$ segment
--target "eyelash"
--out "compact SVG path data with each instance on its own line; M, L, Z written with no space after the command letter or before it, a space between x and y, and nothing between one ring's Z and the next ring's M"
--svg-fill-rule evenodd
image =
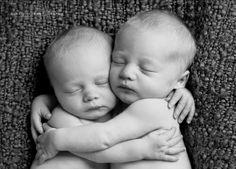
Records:
M141 72L145 74L157 73L157 71L145 69L146 68L140 68Z
M156 72L154 71L142 68L141 69L142 71L149 72Z
M79 88L73 91L67 92L64 92L68 94L73 94L79 92L83 91L82 90L82 88Z
M105 81L100 80L102 81L95 82L95 85L102 86L107 85L108 84L108 80L103 80ZM75 93L80 92L84 89L81 88L79 88L75 90L70 92L64 92L70 94L71 94Z
M108 84L108 81L102 81L100 82L96 82L95 84L99 86L104 86ZM84 89L81 88L79 88L75 90L70 92L65 92L65 93L69 94L73 94L79 92L80 92Z
M112 62L119 65L124 64L125 64L125 61L116 57L115 56L112 60Z
M113 61L111 62L117 65L122 65L126 63L122 62Z
M108 84L108 80L103 80L105 81L100 81L94 83L97 85L104 85Z

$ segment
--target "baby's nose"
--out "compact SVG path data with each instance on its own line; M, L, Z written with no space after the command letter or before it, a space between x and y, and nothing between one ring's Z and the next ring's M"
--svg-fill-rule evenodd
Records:
M97 94L93 93L87 93L89 94L85 94L83 98L84 103L85 102L89 102L95 100L99 98Z
M89 102L95 100L99 98L99 96L95 89L94 90L91 86L90 88L88 88L84 91L83 100L85 102Z
M135 68L133 65L128 65L124 67L120 74L120 77L123 79L127 80L131 80L132 81L136 79Z

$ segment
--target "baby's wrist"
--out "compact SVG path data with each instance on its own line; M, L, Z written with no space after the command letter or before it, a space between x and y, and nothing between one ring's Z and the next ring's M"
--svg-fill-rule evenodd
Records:
M152 152L151 154L152 151L150 147L152 147L150 145L151 143L146 139L148 138L144 137L140 139L141 143L140 141L140 147L141 147L140 151L142 159L140 160L147 159L151 159L151 156Z
M54 146L57 151L65 151L66 149L65 144L65 140L64 140L65 138L63 132L64 134L64 129L57 129L53 132L55 132L54 137L54 141L53 139Z

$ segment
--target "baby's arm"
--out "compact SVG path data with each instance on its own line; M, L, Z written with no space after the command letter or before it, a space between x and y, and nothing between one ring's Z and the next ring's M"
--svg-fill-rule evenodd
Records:
M156 99L144 99L134 103L130 106L123 112L114 118L104 123L97 123L78 127L57 129L58 130L50 130L38 138L38 147L43 151L39 154L50 154L48 150L66 151L82 153L80 152L91 152L103 150L121 142L132 139L138 138L150 132L151 131L165 127L170 129L174 125L172 125L170 119L170 114L172 118L172 111L167 108L167 104L164 100Z
M188 114L187 123L190 123L192 120L194 115L195 109L195 104L194 99L190 91L185 88L180 88L173 91L168 95L168 96L166 100L169 102L168 105L170 108L174 107L175 104L176 106L174 112L174 118L179 120L178 121L179 123L183 123L182 122Z
M145 159L154 160L152 159L172 162L178 160L178 154L186 150L185 149L184 146L176 146L182 141L182 136L178 134L177 138L172 136L175 135L176 128L172 128L169 130L156 130L140 138L134 139L135 140L130 140L117 144L114 146L104 150L95 152L86 153L82 153L74 152L75 155L99 163L118 163L136 161ZM35 158L40 160L38 162L42 163L46 160L38 157ZM44 127L45 130L49 130L53 128L51 128L45 124Z
M52 116L51 117L47 122L48 125L54 128L66 128L78 126L82 125L82 124L79 118L69 113L64 110L59 106L58 106L54 108L52 112Z
M39 95L41 96L37 96L33 101L31 108L31 131L34 141L38 136L38 135L43 133L42 122L44 120L49 120L51 116L51 115L50 111L56 106L57 102L55 96L51 95Z
M175 133L175 127L170 130L157 130L152 132L148 134L143 137L137 139L125 141L107 149L101 151L89 153L74 153L79 156L98 163L119 163L137 161L145 159L154 160L159 160L173 162L178 160L177 155L186 149L182 146L176 146L182 139L182 135L172 138Z

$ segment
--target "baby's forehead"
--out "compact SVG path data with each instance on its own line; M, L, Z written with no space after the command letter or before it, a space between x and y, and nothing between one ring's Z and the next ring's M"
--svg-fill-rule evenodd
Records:
M74 53L78 52L79 53L83 53L87 51L90 51L90 54L93 50L95 55L97 52L97 54L104 53L104 55L107 55L107 52L110 56L111 50L111 45L110 45L104 41L93 40L85 39L78 39L70 42L65 42L67 43L60 42L60 44L58 44L54 45L51 49L51 53L55 56L53 57L63 57L67 56L67 57L72 53Z

